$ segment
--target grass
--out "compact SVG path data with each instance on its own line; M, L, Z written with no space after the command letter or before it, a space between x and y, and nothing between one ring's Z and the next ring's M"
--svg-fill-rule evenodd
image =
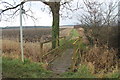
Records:
M67 72L61 75L62 77L67 78L96 78L89 70L87 66L85 65L81 65L83 66L80 66L77 72Z
M73 29L70 34L71 38L75 38L80 36L76 29Z
M30 61L26 59L24 63L20 60L18 59L14 59L3 57L3 64L2 65L3 69L2 73L3 71L3 77L8 78L47 78L51 76L52 72L50 71L48 71L42 68L40 63L38 63L30 62Z
M17 41L4 39L2 41L2 53L4 53L4 56L12 57L13 58L18 58L16 59L20 58L21 54L20 53L20 43ZM24 43L24 55L25 57L30 59L31 60L38 62L39 62L42 54L40 52L40 43L38 42L33 43L31 42L28 42ZM43 52L46 53L50 48L51 50L51 43L46 43L48 44L44 44L43 48Z
M120 78L120 74L118 70L119 69L114 70L113 72L105 73L101 73L97 74L93 73L93 72L88 65L82 64L82 66L81 64L77 70L77 72L66 72L60 75L62 78L116 78L116 80L119 80Z
M84 58L83 63L87 62L91 62L91 67L89 67L85 65L81 65L77 70L77 72L66 72L61 75L60 76L60 77L65 78L116 78L120 77L120 74L117 67L114 71L112 67L115 66L117 58L116 57L116 51L115 51L111 49L108 50L107 47L99 46L95 47L97 46L89 47L91 48L87 51L85 52L88 53L84 55ZM51 72L44 69L43 70L42 64L38 63L33 63L28 60L25 60L25 63L23 63L19 60L18 59L14 59L6 58L4 56L3 61L3 71L4 77L13 77L28 78L32 77L33 78L50 77L51 75L54 76ZM19 43L11 40L3 40L3 51L7 57L13 56L13 58L19 57L20 55L20 48ZM39 61L40 56L39 49L40 48L39 43L31 43L27 42L29 43L25 43L24 48L25 53L25 57L33 60L34 61ZM62 40L60 41L60 45L64 44L64 41L67 45L67 48L72 48L74 47L72 43L75 41L71 40L65 39L67 40ZM75 29L71 31L71 36L67 37L74 38L75 38L79 36ZM102 40L102 39L107 41L107 40L103 38L105 37L106 39L106 35L104 36L103 37L103 33L99 38L102 43ZM107 70L105 71L104 72L105 68L108 69L109 72L106 73ZM95 34L92 36L96 36L97 33L93 33ZM64 47L60 48L62 49L62 50L66 48ZM46 48L45 50L46 52L48 48ZM104 40L103 42L106 43ZM56 52L59 53L60 51ZM97 70L97 73L93 73L96 72ZM49 43L48 46L50 45ZM101 31L103 31L102 29ZM102 72L103 70L103 74ZM97 32L96 30L94 29ZM90 68L92 69L89 69Z
M43 68L41 63L30 62L30 60L26 59L24 63L20 60L18 59L14 59L6 57L4 57L2 58L3 62L2 65L3 69L2 70L3 74L3 78L49 78L54 77L52 78L56 77L56 73L55 75L52 71L47 70ZM77 71L78 72L66 72L58 76L58 78L116 78L120 77L120 75L118 71L117 70L113 72L105 74L96 74L92 73L92 72L88 65L82 65L84 64L80 65Z
M68 35L65 39L61 39L60 41L60 45L62 45L66 44L68 48L73 48L73 43L75 42L74 38L75 39L79 37L79 34L77 30L76 29L72 29L69 36Z
M106 75L106 78L119 78L120 76L120 72L114 72L116 73L112 72L114 73L110 73Z

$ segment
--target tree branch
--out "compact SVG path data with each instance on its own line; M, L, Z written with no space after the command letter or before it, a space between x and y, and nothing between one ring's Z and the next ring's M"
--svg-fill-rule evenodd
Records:
M14 9L20 6L21 5L22 5L26 2L21 2L21 3L13 7L10 7L3 10L1 10L0 15L4 12L9 10Z

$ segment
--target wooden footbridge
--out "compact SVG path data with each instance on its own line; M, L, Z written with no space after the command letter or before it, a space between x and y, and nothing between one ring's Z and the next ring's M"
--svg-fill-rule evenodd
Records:
M56 48L51 50L46 53L43 53L43 49L44 44L54 41L52 40L51 40L43 42L40 43L40 53L42 53L40 56L42 56L40 60L41 62L45 62L46 59L51 57L52 58L47 60L48 66L49 69L56 73L60 73L65 72L69 70L73 70L75 69L77 65L80 60L80 55L79 51L80 53L80 48L83 49L80 47L84 45L81 43L81 37L79 37L75 39L70 39L70 37L61 37L58 39L56 40L62 41L62 45L61 43L60 46L56 47Z

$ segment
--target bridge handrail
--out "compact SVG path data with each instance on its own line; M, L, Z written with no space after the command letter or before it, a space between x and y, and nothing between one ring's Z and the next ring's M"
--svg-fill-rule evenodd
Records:
M63 36L65 37L60 37L56 39L52 40L44 41L45 42L40 42L40 54L41 58L40 61L42 61L43 57L44 57L51 53L52 52L53 52L61 46L56 47L58 48L53 49L46 53L45 54L44 56L43 53L44 55L43 50L43 45L45 44L56 40L65 39L67 37Z

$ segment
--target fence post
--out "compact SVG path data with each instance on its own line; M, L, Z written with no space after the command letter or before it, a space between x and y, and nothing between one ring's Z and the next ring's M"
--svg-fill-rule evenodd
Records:
M43 43L40 42L40 60L42 63L43 59L42 61L43 53Z

